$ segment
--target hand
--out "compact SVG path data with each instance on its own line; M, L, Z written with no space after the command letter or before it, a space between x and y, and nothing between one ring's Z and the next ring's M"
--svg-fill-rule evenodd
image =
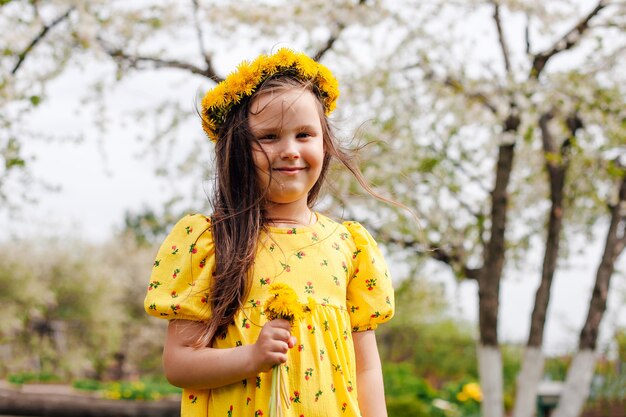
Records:
M253 346L252 354L256 369L260 372L266 372L270 370L275 366L287 362L287 351L296 345L296 338L290 334L291 327L288 320L278 319L267 322L263 327L256 342Z

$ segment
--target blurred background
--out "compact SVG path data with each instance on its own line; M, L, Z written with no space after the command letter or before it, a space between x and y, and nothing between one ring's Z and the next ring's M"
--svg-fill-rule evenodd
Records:
M580 406L555 409L559 416L626 415L626 255L626 82L626 4L622 1L564 0L440 1L202 1L0 0L0 300L4 313L0 329L0 390L28 391L28 385L65 386L74 394L89 392L112 401L175 398L178 392L162 377L161 352L166 323L147 317L142 305L157 247L176 220L188 212L210 213L213 145L202 132L197 112L202 95L244 60L285 47L305 52L328 66L339 80L341 96L332 120L339 138L349 147L361 147L361 169L377 191L413 209L420 223L407 212L372 199L343 171L337 167L317 209L335 218L362 221L384 249L397 289L397 317L377 331L390 416L549 415L556 405L543 390L556 386L556 396L582 398Z

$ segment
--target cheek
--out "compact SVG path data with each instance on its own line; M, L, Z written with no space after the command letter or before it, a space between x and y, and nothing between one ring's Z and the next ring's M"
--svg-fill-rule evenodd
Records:
M259 148L260 149L253 149L252 155L254 164L257 171L268 171L269 163L268 159L268 155L264 151Z

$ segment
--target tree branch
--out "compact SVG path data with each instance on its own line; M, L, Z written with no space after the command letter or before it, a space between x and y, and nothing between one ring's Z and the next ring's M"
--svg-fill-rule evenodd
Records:
M368 225L368 229L377 235L382 242L396 245L404 249L413 249L418 254L427 256L433 259L446 264L455 272L461 272L466 279L477 279L479 275L480 269L476 268L471 268L464 264L460 248L451 247L444 249L441 245L431 242L425 247L424 243L412 238L393 236L385 231L385 229L381 229Z
M525 51L527 55L530 55L531 51L530 29L530 17L527 13L527 20L525 28Z
M465 278L470 279L477 280L481 269L471 268L464 264L458 252L456 251L449 252L438 246L431 245L430 249L427 254L432 258L448 265L454 270L456 270L460 267L461 271L465 277Z
M621 230L617 234L621 233L621 237L620 237L616 246L616 251L619 255L623 251L626 246L626 175L624 175L620 186L620 190L618 194L618 211L620 218L619 226L621 226Z
M332 35L329 38L323 47L315 54L313 59L316 61L320 61L323 56L331 49L345 27L344 23L338 23L336 29Z
M156 68L171 68L182 69L208 78L216 82L220 82L224 79L215 73L213 68L209 65L205 68L201 68L195 65L177 60L170 60L153 57L141 56L134 56L126 53L119 49L115 49L108 47L102 39L99 39L101 45L106 53L107 53L114 59L127 62L131 67L136 68L142 63L150 63Z
M506 73L509 74L511 73L510 55L509 50L503 31L500 12L500 7L499 2L497 0L493 1L494 7L494 13L493 17L497 28L499 42L504 62Z
M74 7L70 7L64 14L58 17L51 23L49 25L45 25L39 33L31 42L18 56L18 60L11 72L12 74L16 74L16 73L23 63L27 56L38 43L43 40L47 33L54 27L60 23L67 18L74 9Z
M496 116L498 113L496 106L490 102L488 98L484 93L477 91L467 91L460 81L448 75L445 79L438 78L437 75L433 69L427 66L422 60L418 62L401 67L399 71L410 70L416 68L421 69L424 73L425 80L435 82L450 88L456 93L462 94L464 96L471 102L477 102L485 107Z
M559 53L572 48L574 46L579 42L583 35L589 28L589 23L601 10L607 6L606 0L600 0L594 8L560 39L556 42L548 50L539 53L534 56L533 62L529 78L534 79L538 78L549 60L554 56Z
M198 0L192 0L193 7L194 23L195 28L201 55L202 55L207 66L209 72L214 73L213 68L211 56L208 53L204 43L203 36L202 28L200 24L199 13L199 7Z
M542 138L544 162L549 178L551 207L548 218L547 232L541 276L541 280L536 292L533 310L531 316L530 330L527 345L533 347L542 348L547 311L550 300L551 288L558 261L563 221L563 204L566 179L569 168L568 152L571 147L572 139L575 135L577 130L582 127L582 123L575 113L567 117L566 122L570 134L563 140L558 151L552 133L549 128L549 122L554 116L555 110L550 110L541 115L539 122ZM560 159L553 158L559 152Z
M618 199L617 204L611 208L611 215L609 227L606 238L602 259L596 273L596 279L588 311L587 317L579 338L579 350L596 348L599 327L606 308L606 304L609 288L611 278L614 272L615 264L624 247L623 242L625 237L618 235L624 231L624 222L626 222L626 174L621 179L619 186Z
M463 95L470 101L474 101L479 103L486 107L490 111L495 115L498 115L497 109L482 92L473 92L465 90L464 86L457 80L449 76L447 76L443 83L445 86L449 87L454 91Z

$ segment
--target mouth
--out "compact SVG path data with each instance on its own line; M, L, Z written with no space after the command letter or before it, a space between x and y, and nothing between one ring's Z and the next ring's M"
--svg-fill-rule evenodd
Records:
M301 167L283 167L281 168L273 168L274 171L277 171L284 174L295 174L306 169L307 168Z

